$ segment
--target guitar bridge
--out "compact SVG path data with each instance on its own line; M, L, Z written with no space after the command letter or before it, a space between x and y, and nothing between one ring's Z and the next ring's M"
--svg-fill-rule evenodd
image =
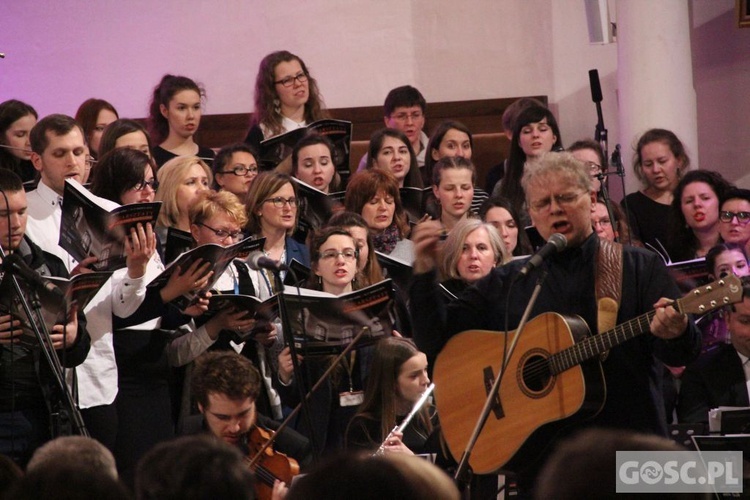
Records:
M490 392L495 381L495 377L493 372L492 367L488 366L483 369L484 378L485 390L487 396L489 396ZM499 397L499 392L493 397L492 410L497 420L504 417L504 412Z

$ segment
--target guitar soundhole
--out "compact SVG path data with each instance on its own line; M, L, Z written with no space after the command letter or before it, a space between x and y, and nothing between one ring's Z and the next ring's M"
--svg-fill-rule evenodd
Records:
M523 357L521 361L521 368L518 373L519 379L519 385L522 391L529 397L542 397L552 389L552 376L549 369L549 365L547 360L549 353L540 349L535 349L527 352Z

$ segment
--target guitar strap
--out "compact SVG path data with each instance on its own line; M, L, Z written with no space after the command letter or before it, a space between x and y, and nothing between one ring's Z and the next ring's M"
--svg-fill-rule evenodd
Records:
M621 244L600 238L595 267L595 282L597 306L597 325L599 333L607 331L615 327L622 293L623 252ZM602 357L603 361L606 357L606 353Z

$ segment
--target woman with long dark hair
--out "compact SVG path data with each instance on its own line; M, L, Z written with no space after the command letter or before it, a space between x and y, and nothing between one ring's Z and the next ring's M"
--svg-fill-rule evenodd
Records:
M153 150L153 155L158 167L178 156L197 156L205 162L210 163L214 157L214 151L207 147L199 146L194 140L194 136L200 125L202 114L202 104L205 97L205 90L190 78L166 74L153 91L149 111L148 121L151 138L157 146Z
M349 424L346 435L346 448L364 449L375 451L384 443L383 452L390 453L421 454L437 452L434 439L430 448L428 441L430 437L437 428L434 407L428 404L424 405L403 432L391 434L391 430L402 421L429 386L428 364L426 355L418 350L411 340L397 337L391 337L380 340L376 345L365 390L364 401Z
M539 157L545 153L562 148L561 134L555 117L546 107L532 106L523 111L517 118L510 149L507 168L503 178L495 187L493 194L501 196L509 200L513 208L519 215L524 226L530 225L530 218L526 207L525 193L521 183L527 161Z
M33 107L19 100L11 99L0 104L0 167L13 171L26 183L36 179L36 170L30 161L31 155L30 132L38 120L38 115Z

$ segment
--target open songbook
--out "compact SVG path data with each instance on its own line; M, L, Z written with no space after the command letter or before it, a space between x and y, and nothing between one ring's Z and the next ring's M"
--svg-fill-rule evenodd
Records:
M97 271L112 271L125 267L126 261L124 242L126 235L130 234L130 230L138 224L145 225L149 222L154 228L162 202L128 204L121 206L109 200L95 196L76 181L67 179L65 183L62 207L62 214L59 245L79 262L87 257L94 256L98 257L98 261L89 267Z
M294 147L299 140L311 133L317 133L330 139L334 145L334 151L332 151L332 160L337 170L344 180L349 176L349 168L350 147L352 134L352 123L348 121L329 119L323 119L310 124L305 127L298 128L262 141L260 147L258 162L260 169L264 171L274 169L283 161L291 156Z
M213 271L213 274L206 284L201 290L187 293L173 300L172 303L182 310L194 303L199 295L212 289L216 282L233 260L245 258L250 252L262 249L265 243L265 238L254 239L250 237L227 247L215 244L202 245L184 253L168 265L164 271L147 285L150 288L161 288L165 286L171 276L179 266L182 273L198 260L212 263L208 271Z
M292 178L298 189L299 201L298 206L300 230L306 233L312 230L315 230L325 225L333 214L344 209L344 201L345 191L327 194L304 182L298 179Z
M256 325L252 330L245 332L234 332L234 341L237 343L243 342L257 334L267 331L270 325L279 315L278 295L274 295L265 300L261 300L254 296L238 294L214 294L209 300L208 310L203 316L210 319L224 309L233 308L237 311L246 311L246 317L253 317L256 321Z
M83 310L90 301L111 276L113 272L91 272L77 275L69 279L58 277L45 276L45 279L56 285L64 293L64 301L50 294L39 294L39 300L42 315L41 319L49 331L56 324L64 323L72 308L77 305L79 311ZM21 305L20 299L12 283L10 275L6 273L0 283L0 315L10 314L21 321L23 332L21 339L22 345L36 345L36 339L29 318ZM22 289L26 289L22 279L18 278Z
M394 305L394 290L391 280L385 280L366 288L337 296L329 293L301 288L287 287L284 293L287 303L292 332L298 349L306 355L319 355L336 354L345 348L362 329L367 329L358 346L371 344L384 337L392 335L395 322Z

